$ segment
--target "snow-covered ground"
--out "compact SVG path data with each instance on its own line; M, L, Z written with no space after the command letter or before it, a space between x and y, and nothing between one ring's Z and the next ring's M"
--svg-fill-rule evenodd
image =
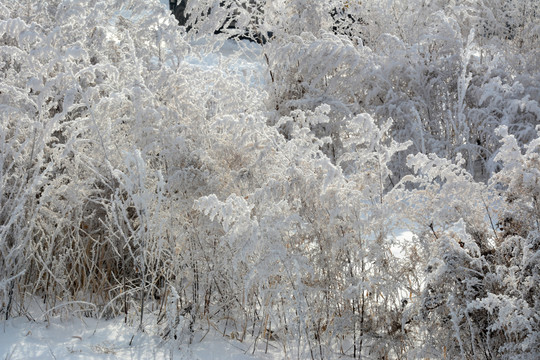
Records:
M43 360L74 359L138 359L142 360L151 359L188 359L199 360L222 359L237 359L241 360L254 359L282 359L283 355L274 346L270 346L266 355L264 343L253 355L253 343L243 343L223 337L213 330L208 333L201 342L196 339L192 345L182 345L173 341L165 342L156 334L152 334L150 330L143 332L137 331L136 327L125 325L122 318L105 321L89 318L73 318L69 319L53 318L48 321L31 321L24 317L21 317L0 322L0 360L20 360L39 359Z

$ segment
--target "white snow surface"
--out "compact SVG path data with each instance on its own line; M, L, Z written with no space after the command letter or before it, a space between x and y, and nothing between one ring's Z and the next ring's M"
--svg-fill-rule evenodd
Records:
M147 328L145 332L137 331L136 327L124 324L123 318L118 318L111 320L99 320L92 318L76 318L64 319L60 317L52 318L47 321L31 321L24 317L21 317L0 321L0 360L25 360L34 359L38 360L79 359L138 359L142 360L151 359L188 359L199 360L222 359L237 359L241 360L256 359L282 359L283 356L272 343L266 355L264 345L262 341L253 355L253 342L247 342L243 343L223 337L214 330L210 331L203 340L195 338L192 345L182 344L172 340L167 342Z

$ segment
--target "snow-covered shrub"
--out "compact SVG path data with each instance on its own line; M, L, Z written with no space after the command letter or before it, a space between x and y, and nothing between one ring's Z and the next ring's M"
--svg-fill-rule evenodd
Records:
M538 220L540 213L539 201L540 193L540 141L538 136L526 145L524 153L515 136L508 134L508 129L504 126L499 129L502 140L502 146L495 159L503 167L491 178L491 186L504 197L504 204L499 215L499 223L506 235L517 235L525 237L532 233L540 231Z
M534 13L528 10L511 37L497 23L507 15L482 20L488 2L329 1L213 1L189 2L191 29L187 34L157 2L64 1L33 3L8 2L0 4L0 288L2 318L26 313L29 297L41 296L47 317L61 308L97 316L125 315L125 321L144 328L154 318L170 342L192 342L198 331L215 329L233 340L249 341L254 352L262 342L277 344L293 358L367 357L530 358L538 357L538 196L538 68ZM200 54L218 47L236 31L237 36L273 31L274 37L259 48L267 82L254 84L247 69L235 67L236 53L209 66ZM418 235L408 242L391 236L397 228L405 228ZM220 22L235 21L223 36L213 34ZM505 54L495 55L503 43L509 45ZM501 129L502 144L495 130L501 123L508 127ZM503 32L483 32L483 25ZM353 22L337 22L338 14ZM410 169L402 167L407 155Z
M210 127L222 135L218 138L231 137L238 150L248 146L250 150L227 167L234 180L227 192L231 194L221 199L219 194L201 197L195 206L220 226L215 245L226 263L232 264L227 273L232 291L237 293L226 310L243 320L235 330L245 338L247 328L257 327L256 337L268 340L270 331L286 350L306 348L317 356L330 357L335 351L352 355L397 353L401 344L394 337L399 331L401 305L400 284L395 280L402 269L395 254L390 249L394 244L385 237L393 221L385 194L390 173L387 165L393 154L405 147L394 143L387 147L384 137L388 128L380 130L366 113L352 120L347 128L346 151L338 159L348 170L342 171L321 150L326 139L319 140L312 128L315 124L327 122L328 105L313 112L296 111L292 117L284 117L273 127L267 127L265 118L249 118L248 123L225 117ZM289 137L285 139L278 130L281 126L287 128ZM344 348L350 340L353 345L351 349ZM227 269L221 268L219 272L223 275Z
M412 243L406 245L404 253L413 273L420 279L421 286L416 288L402 320L407 329L415 328L414 336L419 345L408 348L409 354L414 357L456 357L483 356L486 346L483 318L479 315L470 313L467 308L470 302L486 295L483 282L487 264L485 257L493 252L489 233L493 231L485 220L486 216L488 196L486 185L474 182L473 177L462 168L464 160L459 156L456 163L438 157L434 154L409 156L408 162L414 173L403 178L399 187L394 192L411 220L409 224L417 235ZM467 339L473 339L473 344Z
M46 3L20 4L16 2L2 3L2 83L1 87L2 119L2 228L2 312L13 310L13 291L17 291L18 311L24 311L24 296L43 294L47 306L54 307L57 301L86 300L105 306L110 315L124 310L117 296L127 288L139 288L141 276L131 264L147 265L152 268L147 292L153 294L162 291L151 286L164 286L159 268L166 262L173 262L179 236L183 232L171 229L166 246L162 244L164 236L152 231L166 220L176 228L184 229L183 216L191 210L190 198L201 196L203 189L195 180L205 183L208 174L198 144L209 144L204 132L205 122L216 112L238 112L237 108L251 107L254 95L224 70L206 71L184 61L190 51L174 21L157 2L96 2L90 5L80 1L61 1ZM142 175L141 182L152 179L161 172L162 179L141 188L148 198L146 205L137 201L137 192L125 180ZM135 165L125 159L137 153ZM147 168L148 178L139 173ZM143 251L140 244L151 242ZM144 213L143 205L152 209ZM156 199L149 193L163 196ZM208 92L211 87L222 88ZM224 90L231 84L231 92ZM125 225L131 229L118 229Z
M395 191L399 198L412 205L409 211L414 224L421 227L416 232L420 234L415 243L409 245L409 254L419 254L422 261L415 273L425 278L425 283L403 321L411 327L417 326L420 346L410 348L410 355L417 356L480 358L516 358L531 359L537 357L540 332L537 283L540 279L537 265L539 253L536 197L538 192L538 138L528 144L524 154L516 139L504 127L499 131L503 137L502 145L495 159L502 169L492 177L489 187L477 182L457 164L431 156L418 155L408 160L416 175L403 177L404 183L412 181L415 185L408 190L400 189Z
M497 214L501 231L497 238L496 267L493 282L498 289L486 298L473 303L470 307L483 308L493 319L488 328L493 346L501 358L534 358L539 356L540 336L540 315L539 306L540 293L538 287L540 280L540 230L538 220L540 216L538 200L540 192L540 133L522 149L515 137L509 134L505 126L499 130L502 137L502 146L494 160L501 163L502 169L491 178L491 185L496 193L500 193L503 200Z
M493 172L493 158L499 146L495 129L501 123L509 125L511 133L516 134L522 143L530 141L538 116L538 74L537 47L511 47L503 56L498 49L505 44L494 39L486 41L481 17L487 5L474 2L418 2L403 1L381 2L374 1L359 4L352 2L341 10L364 21L355 32L363 32L358 39L332 34L330 26L320 26L316 31L288 32L286 27L264 46L264 53L269 66L269 108L276 110L276 119L296 109L312 110L324 102L332 107L331 120L323 136L336 135L343 115L357 115L364 112L372 114L381 126L390 116L393 120L392 135L399 141L413 140L409 153L434 153L442 157L452 158L459 152L465 160L464 166L475 178L486 181ZM405 153L394 160L393 170L400 179L405 174ZM536 39L534 26L529 26L525 39ZM529 10L527 22L538 23L538 16Z
M8 317L12 308L18 297L17 291L16 282L20 281L27 271L27 260L32 254L32 239L39 210L39 200L52 167L47 161L43 153L45 145L43 138L49 136L51 132L37 124L21 109L17 107L18 103L30 107L31 103L25 102L21 95L12 84L6 82L0 85L2 108L0 116L1 120L0 137L0 269L0 293L2 301L0 312L3 316ZM9 59L13 61L9 66L18 67L16 59Z

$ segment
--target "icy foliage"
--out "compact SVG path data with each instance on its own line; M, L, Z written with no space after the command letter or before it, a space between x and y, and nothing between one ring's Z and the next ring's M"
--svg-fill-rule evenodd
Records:
M540 355L540 251L539 20L534 1L430 1L205 0L187 2L188 27L180 26L157 1L60 0L45 2L2 2L0 10L0 313L3 319L36 314L32 303L39 299L40 320L66 314L120 320L141 331L158 333L171 349L198 341L211 330L241 344L247 353L275 347L289 358L508 358L537 359ZM414 233L412 239L393 236L398 230ZM260 41L251 46L233 36Z

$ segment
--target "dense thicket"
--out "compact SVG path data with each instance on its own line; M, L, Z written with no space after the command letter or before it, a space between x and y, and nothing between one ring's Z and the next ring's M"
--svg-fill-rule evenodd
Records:
M288 358L481 358L534 359L540 357L540 52L540 15L535 1L342 1L338 0L188 1L189 33L158 2L53 0L47 2L7 1L0 4L0 313L2 317L39 315L78 314L107 318L120 315L143 330L152 322L173 345L188 342L211 327L236 340L249 342L252 352L263 342L280 347ZM243 54L233 54L210 67L194 59L219 48L229 35L256 36L271 33L274 37L259 47L261 68L240 68L232 64ZM411 239L395 235L405 229L415 234ZM235 22L219 34L214 31L227 22Z

